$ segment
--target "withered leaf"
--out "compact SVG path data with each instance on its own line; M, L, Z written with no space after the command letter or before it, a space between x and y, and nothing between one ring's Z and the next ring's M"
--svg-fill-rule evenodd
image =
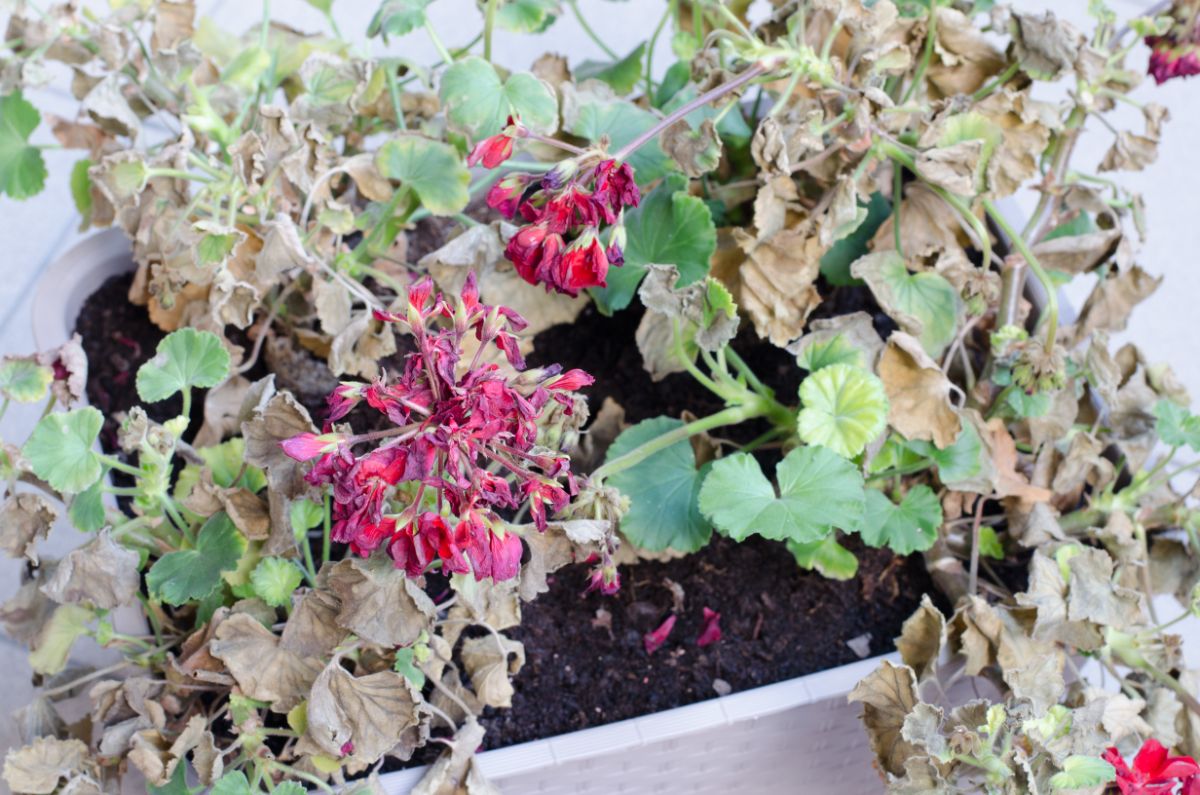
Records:
M937 662L944 641L945 619L941 612L934 606L928 595L923 595L920 606L903 624L900 637L896 639L896 646L905 665L912 668L918 679L923 680L935 674Z
M951 401L952 384L935 361L926 353L919 340L907 333L896 331L890 337L878 364L878 373L883 382L889 403L888 423L908 439L932 441L938 448L945 448L954 443L961 429L961 419Z
M138 553L113 541L109 530L101 530L93 540L69 553L59 564L53 575L42 587L43 593L61 604L84 604L108 610L133 601L141 584Z
M427 718L420 695L405 677L392 671L383 671L356 678L342 666L340 658L335 657L321 672L313 684L307 704L307 737L331 757L349 759L364 765L373 763L398 744L406 732Z
M499 791L479 773L474 763L474 751L481 745L485 730L471 717L456 731L452 747L443 753L411 791L409 795L499 795Z
M37 543L47 537L58 514L57 510L41 495L34 493L10 494L0 509L5 520L0 524L0 549L11 558L25 557L30 563L37 565L39 561L36 549Z
M1068 617L1073 621L1086 620L1094 622L1102 626L1123 629L1140 624L1143 619L1142 597L1138 591L1118 585L1114 580L1114 562L1106 551L1090 547L1080 546L1077 553L1069 558L1067 564L1070 574L1068 585Z
M465 669L471 679L473 688L477 696L484 704L494 707L510 707L514 690L509 677L517 673L525 663L524 645L501 635L490 634L479 638L469 638L463 641L460 655Z
M871 746L881 767L887 772L896 775L903 775L905 760L919 752L914 745L903 738L902 731L906 717L920 701L915 673L911 668L884 660L877 669L857 684L848 696L849 701L863 703L862 718L868 733Z
M436 611L433 602L415 582L395 567L385 555L377 555L367 559L353 557L339 562L330 569L328 576L329 587L337 596L341 606L336 619L338 625L373 643L386 647L407 646L415 642L422 632L428 630Z
M1120 331L1125 329L1129 315L1134 307L1152 294L1162 281L1162 276L1154 277L1138 266L1133 267L1100 281L1086 300L1076 323L1075 332L1076 339L1084 339L1095 330Z
M281 645L303 657L325 658L348 634L336 621L341 605L335 595L323 590L308 590L297 602L282 631L280 639Z
M320 662L310 657L305 657L280 645L279 638L251 616L244 614L234 614L221 623L210 646L212 655L225 663L245 696L269 702L274 712L287 712L306 696L311 685L321 671Z
M697 178L715 169L721 163L722 143L712 118L704 120L698 130L693 130L687 119L680 119L662 132L660 136L660 143L664 152L676 161L685 174L693 178Z
M741 284L737 298L739 306L749 315L759 335L782 347L802 335L806 319L821 301L815 285L821 256L824 252L816 235L802 229L783 229L766 239L759 239L740 229L735 229L733 235L747 257L739 272Z
M68 780L93 766L86 745L78 739L63 740L52 737L40 737L24 747L9 751L5 758L3 772L3 779L14 792L36 795L48 795L56 790L64 779Z

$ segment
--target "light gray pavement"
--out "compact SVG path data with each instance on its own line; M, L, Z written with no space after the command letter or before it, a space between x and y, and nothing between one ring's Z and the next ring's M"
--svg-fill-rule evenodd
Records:
M1134 94L1140 102L1153 101L1168 106L1174 119L1166 126L1158 163L1141 173L1122 176L1124 183L1144 194L1150 237L1141 248L1139 262L1152 273L1166 275L1163 287L1135 312L1129 329L1115 339L1136 341L1153 361L1169 361L1194 396L1200 397L1200 217L1191 179L1200 180L1200 79L1175 81L1159 88L1148 80ZM45 153L50 174L45 192L23 203L0 198L0 354L32 352L36 347L31 328L30 299L40 274L63 252L81 238L67 180L77 153L52 150ZM660 0L579 0L585 16L603 39L623 54L649 35L665 6ZM498 32L494 43L498 61L514 68L526 68L545 49L567 55L572 63L605 57L568 12L539 40ZM0 634L0 754L17 739L10 715L31 696L25 651ZM429 9L434 24L450 47L466 43L478 28L474 0L437 0ZM250 0L201 0L197 5L227 31L239 33L258 23L262 6ZM377 0L336 0L334 7L339 26L347 37L362 38ZM303 31L325 30L322 16L302 0L273 0L272 15ZM1098 163L1113 139L1112 132L1094 123L1080 140L1078 163L1085 168ZM436 59L434 47L422 33L393 39L386 52L426 63ZM21 442L37 411L13 406L0 424L0 438ZM1086 0L1049 4L1021 0L1016 5L1033 10L1050 7L1059 15L1087 29ZM70 116L75 105L64 90L51 88L29 95L40 110ZM39 549L44 556L59 557L78 544L78 533L63 525ZM20 563L0 559L0 601L9 597L18 587ZM1128 105L1120 111L1117 128L1141 130L1140 112ZM666 35L655 54L655 64L662 70L672 62ZM1129 0L1111 0L1119 15L1134 12L1146 4ZM1068 291L1077 305L1091 286L1082 284ZM1200 642L1188 643L1192 665L1200 664ZM1022 195L1016 201L1026 213L1032 209L1036 196ZM1145 52L1134 55L1133 67L1144 68ZM1196 641L1200 641L1200 626L1184 626ZM37 133L40 142L51 143L44 125ZM369 48L382 53L382 44L373 42ZM764 0L757 0L754 11L761 13Z

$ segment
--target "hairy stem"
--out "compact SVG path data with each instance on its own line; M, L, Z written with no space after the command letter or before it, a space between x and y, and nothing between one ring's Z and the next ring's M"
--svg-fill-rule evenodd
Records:
M1048 353L1053 349L1057 333L1059 309L1056 287L1028 246L1023 238L1008 222L991 201L985 198L982 202L985 210L992 219L1009 238L1011 243L1025 260L1031 271L1041 284L1046 293L1046 309L1044 314L1046 319L1046 334L1045 349Z
M589 24L579 8L576 0L568 0L568 4L581 27L586 35L610 57L614 60L619 60L619 55L604 42Z

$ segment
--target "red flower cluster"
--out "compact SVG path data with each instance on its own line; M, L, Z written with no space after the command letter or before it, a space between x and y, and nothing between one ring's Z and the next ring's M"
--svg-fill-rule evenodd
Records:
M1145 42L1151 49L1148 72L1159 85L1173 78L1194 76L1200 73L1200 48L1196 43L1188 41L1179 42L1171 35L1146 37Z
M548 513L563 509L577 489L566 456L536 447L539 420L551 399L560 403L569 414L575 404L572 392L593 382L591 376L576 369L563 374L558 366L527 371L514 335L526 322L510 309L481 304L473 274L453 307L440 294L434 298L429 278L410 288L405 314L376 313L376 317L411 334L416 345L400 374L368 383L343 383L328 396L329 422L340 420L361 402L386 416L394 428L350 437L339 433L303 434L281 443L290 457L303 461L318 459L305 478L314 485L331 485L334 505L333 537L364 557L384 544L397 566L415 577L439 560L443 571L504 580L517 575L522 549L519 538L507 530L497 511L515 509L525 502L537 528L544 531ZM481 355L491 345L502 351L517 374L505 374L497 364L480 364ZM388 509L399 496L397 485L412 484L407 506L395 514ZM470 332L480 341L472 360L464 361L462 345ZM359 455L353 452L356 445L378 441L378 445Z
M1117 749L1111 746L1103 753L1103 759L1113 765L1116 771L1116 783L1122 795L1164 795L1169 792L1181 795L1200 795L1200 766L1189 756L1170 757L1165 747L1155 739L1149 738L1134 758L1132 768L1126 763ZM1179 791L1175 789L1176 784L1182 785Z
M510 220L519 216L527 223L510 239L505 254L525 280L575 297L582 289L605 286L608 267L620 267L624 261L624 207L636 207L641 199L630 165L586 153L562 162L540 179L532 174L513 173L498 181L487 194L487 204ZM467 162L493 168L511 155L513 138L528 133L511 119L504 131L477 144ZM601 242L601 231L608 231L608 244Z

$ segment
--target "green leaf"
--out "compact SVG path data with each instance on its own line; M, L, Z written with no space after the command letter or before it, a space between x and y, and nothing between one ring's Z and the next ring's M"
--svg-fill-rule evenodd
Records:
M266 476L261 468L247 464L245 460L245 440L241 437L235 437L220 444L200 448L198 452L210 470L214 484L222 488L245 488L253 492L259 492L266 484ZM234 483L240 471L243 475Z
M202 237L196 247L197 261L204 266L223 262L231 253L239 240L239 235L233 232L225 234L209 233Z
M99 457L92 449L103 423L103 415L92 406L65 413L50 414L40 420L23 447L22 453L29 462L35 474L59 492L80 493L100 479L102 469Z
M199 531L195 549L177 551L168 553L155 562L146 575L147 585L151 593L169 604L178 606L188 602L202 599L220 585L222 572L236 569L246 547L246 541L225 512L219 512L208 519Z
M449 145L414 135L402 135L383 144L376 156L376 163L382 173L389 178L399 180L416 193L424 207L435 215L452 215L462 211L469 201L468 187L470 175L457 151Z
M208 795L251 795L252 792L249 781L244 773L240 771L232 771L225 774L212 785Z
M1022 388L1014 388L1006 392L1005 405L1017 418L1035 418L1043 416L1049 411L1052 405L1052 395L1044 392L1027 393Z
M285 781L275 786L272 795L307 795L307 790L299 783L295 781Z
M201 792L204 788L200 787L192 788L187 785L187 764L177 764L171 777L166 784L159 786L146 782L146 790L149 795L190 795Z
M818 571L822 575L831 579L842 580L850 579L857 573L858 561L852 552L841 545L833 533L823 540L809 543L787 542L787 548L794 556L798 565L806 569Z
M87 158L83 158L75 163L72 169L70 180L70 188L74 202L79 213L86 219L90 219L93 203L91 192L92 181L88 172L93 162Z
M518 33L542 33L554 23L561 12L561 8L557 0L509 0L501 5L496 14L496 24L502 29Z
M424 672L417 666L415 660L416 652L413 647L404 647L396 650L393 670L402 675L410 681L419 689L424 687L426 679Z
M801 384L800 396L803 407L798 416L798 429L800 437L805 443L825 446L846 458L852 458L862 452L869 443L885 430L888 407L886 392L880 379L866 370L840 362L818 370L807 377Z
M1172 447L1187 446L1200 453L1200 416L1193 415L1189 410L1168 399L1161 399L1154 405L1154 414L1157 420L1156 429L1161 441Z
M1042 238L1040 242L1046 242L1058 238L1078 236L1099 231L1099 227L1095 223L1089 213L1081 211L1072 219L1054 228Z
M1051 777L1050 784L1052 791L1089 788L1096 787L1116 780L1116 770L1111 764L1101 758L1077 755L1071 755L1063 761L1062 770Z
M618 95L625 95L631 93L642 78L646 45L644 41L626 56L618 61L605 63L592 61L585 61L575 68L574 73L577 81L593 78L601 80L611 86Z
M646 110L623 100L599 100L581 97L581 102L574 115L568 118L564 110L564 130L593 142L606 135L610 138L610 150L615 152L658 123L658 117ZM638 184L645 185L664 176L672 166L672 162L663 151L657 140L648 142L630 155L628 161L635 171Z
M440 96L446 107L449 120L459 129L474 137L491 136L503 130L510 115L518 119L525 125L537 132L547 134L553 132L557 125L558 107L556 94L548 84L528 72L514 72L503 82L493 66L478 56L470 56L458 61L446 70L442 77Z
M106 518L103 502L102 479L97 479L91 486L74 496L71 501L68 513L70 519L76 528L85 532L95 532L104 526Z
M738 453L716 462L700 488L699 509L723 533L739 541L754 533L770 539L809 543L826 539L834 527L853 529L858 527L864 511L863 477L855 466L825 447L800 447L790 452L776 468L780 494L776 497L775 488L762 472L756 460L747 453Z
M627 212L625 222L627 238L624 267L609 269L607 287L591 290L600 310L608 313L625 308L630 304L648 264L674 264L680 275L676 286L682 287L700 280L708 274L710 260L716 248L716 230L711 214L702 200L686 193L687 178L676 174L667 178L645 197L639 207Z
M325 14L329 14L331 12L333 0L305 0L310 6Z
M840 333L824 341L814 342L803 349L797 358L798 365L811 373L836 364L845 364L859 368L865 367L866 363L863 349L855 345L845 334Z
M920 322L919 338L926 351L935 358L939 357L955 336L960 303L957 292L943 276L933 272L909 273L902 257L892 250L866 255L855 262L851 269L852 274L866 281L881 307L905 327L905 315Z
M866 507L860 532L864 542L873 547L887 546L898 554L904 555L930 548L937 539L937 531L943 520L942 507L935 493L927 485L917 485L907 493L898 507L884 494L875 490L868 490L866 496Z
M7 399L22 403L33 403L46 398L48 388L55 376L51 368L41 365L32 359L21 357L6 357L0 364L0 395Z
M980 553L993 559L999 560L1003 560L1005 556L1004 550L998 536L993 528L989 526L981 526L979 529L979 541Z
M384 0L369 23L367 31L368 38L381 35L386 42L388 36L402 36L424 26L426 22L425 10L432 0Z
M290 604L292 595L302 582L302 574L298 566L291 561L278 557L266 557L261 560L250 575L250 581L254 594L272 607L283 607Z
M684 118L693 129L699 129L705 120L721 117L717 125L717 129L723 139L735 146L747 144L754 133L736 107L722 116L720 108L705 104L689 113ZM689 83L685 85L670 98L662 108L665 114L672 112L698 96L697 88Z
M155 356L140 367L137 373L136 384L139 397L145 402L158 402L191 388L211 388L224 381L230 369L230 354L215 333L183 327L171 333L158 343Z
M958 484L976 477L982 471L984 449L980 436L973 424L964 421L961 431L954 443L941 450L928 441L914 440L907 442L909 449L932 460L937 465L939 478L944 485L953 488Z
M41 151L36 145L30 144L28 139L42 119L36 108L22 97L20 91L0 97L0 194L7 193L12 199L25 199L37 194L43 189L47 171Z
M854 232L835 242L820 259L820 273L831 284L838 286L848 286L862 283L850 273L850 265L868 252L868 244L878 229L891 214L891 203L877 191L873 193L865 206L867 214L865 219Z
M301 499L292 503L289 510L289 518L293 533L298 543L302 543L308 530L321 524L325 517L325 506L306 499Z
M697 471L694 452L689 441L684 439L648 457L637 464L610 477L607 482L629 498L631 507L621 521L621 531L637 546L650 550L672 549L685 552L697 551L707 543L711 535L711 528L700 514L697 504L697 494L703 475ZM642 445L682 426L682 421L664 416L643 421L622 432L609 448L605 461L612 461Z

